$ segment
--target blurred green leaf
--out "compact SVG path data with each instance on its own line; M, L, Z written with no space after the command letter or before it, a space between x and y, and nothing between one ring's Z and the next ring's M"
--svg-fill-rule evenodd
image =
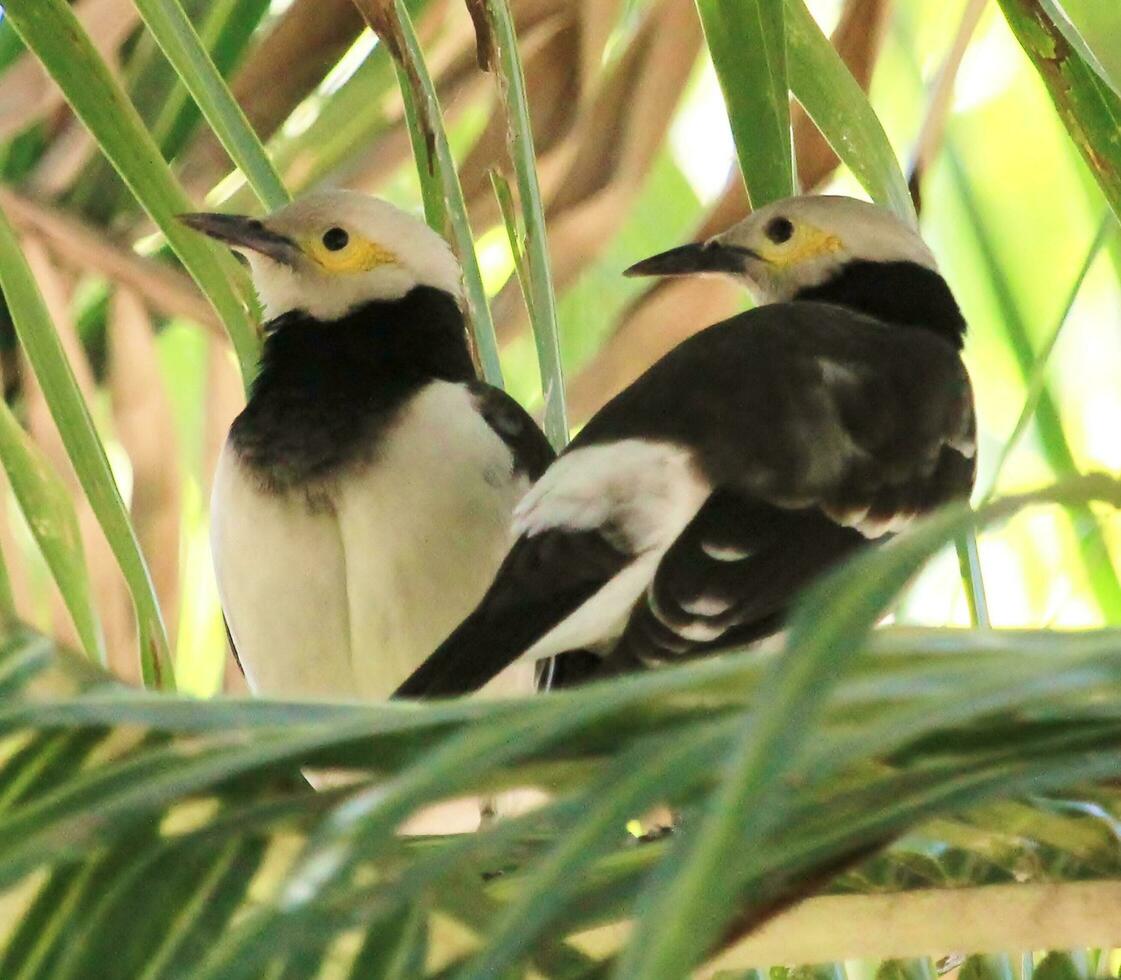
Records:
M706 804L702 819L691 836L682 839L639 899L637 935L625 954L621 976L650 978L684 974L697 963L731 918L743 881L729 856L746 841L759 840L774 828L789 793L782 780L796 762L807 731L789 721L814 715L864 638L924 560L954 536L1011 514L1031 500L1084 504L1090 499L1105 499L1121 505L1121 484L1104 477L1089 477L1037 495L1008 498L971 513L967 504L947 507L910 532L874 552L865 552L807 590L790 621L784 656L774 661L760 685L758 710L746 718L723 767L723 781ZM767 808L752 805L752 800L769 800Z
M707 44L725 102L741 168L753 209L793 194L794 187L787 74L787 41L784 20L784 0L696 0Z
M136 0L137 9L231 158L240 169L268 212L277 209L290 201L290 195L241 109L233 97L191 23L177 0Z
M1023 407L1009 436L1003 441L997 461L991 470L987 488L981 495L982 500L991 499L997 487L1001 472L1035 415L1041 399L1046 390L1050 359L1059 338L1070 317L1071 312L1088 274L1101 250L1116 229L1116 219L1108 212L1103 219L1070 288L1067 299L1050 334L1034 357L1030 374L1026 380L1026 393Z
M1035 967L1033 975L1034 980L1084 980L1090 975L1085 963L1077 964L1074 956L1067 952L1053 951L1048 953Z
M959 195L986 271L986 282L1001 313L1001 324L1021 377L1025 384L1031 384L1036 357L1027 321L999 258L996 241L974 192L969 176L952 141L948 141L945 156L954 185ZM1103 531L1096 517L1088 507L1077 507L1070 510L1086 575L1098 603L1108 622L1121 621L1121 587ZM1057 476L1077 472L1074 454L1064 427L1057 401L1045 382L1037 382L1039 390L1035 397L1034 416L1046 460Z
M199 38L221 76L225 78L240 58L269 5L268 0L216 0L208 4L198 32ZM151 129L166 159L172 159L180 153L202 115L185 85L180 84L161 102L158 115L151 124Z
M90 585L77 518L67 489L51 468L49 463L21 426L5 403L0 402L0 458L22 512L58 587L84 649L89 657L99 663L106 663L104 640ZM11 626L13 618L10 607L7 612L4 633Z
M364 980L375 977L387 980L408 980L423 975L427 944L426 917L416 908L404 908L397 915L389 917L381 928L372 930L367 934L361 950L352 965L350 974L351 980Z
M962 966L959 975L959 980L1016 980L1014 971L1009 957L1002 954L991 954L987 955L975 955L968 957Z
M125 578L135 609L139 635L139 657L145 684L174 690L174 676L163 621L147 567L103 447L76 382L48 312L16 238L4 215L0 212L0 283L21 343L32 366L75 471ZM72 591L67 600L72 616L79 609L75 621L92 656L100 651L90 632L90 619L82 610L88 599L71 575L66 576ZM58 520L57 501L52 505L47 497L43 502ZM40 480L40 491L47 488Z
M922 959L895 959L884 961L875 972L875 980L936 980L937 974L932 961L928 958Z

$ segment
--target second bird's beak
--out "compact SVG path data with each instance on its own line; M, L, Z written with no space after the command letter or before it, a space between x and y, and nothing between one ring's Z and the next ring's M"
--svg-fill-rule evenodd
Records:
M677 247L639 262L626 269L623 274L628 277L651 276L678 276L708 273L743 274L747 271L747 259L761 259L758 254L749 249L725 244L714 239L707 242L690 244Z
M271 230L261 220L245 216L217 213L189 213L179 215L179 220L189 227L227 244L235 249L255 251L285 265L293 265L301 254L298 246L289 238Z

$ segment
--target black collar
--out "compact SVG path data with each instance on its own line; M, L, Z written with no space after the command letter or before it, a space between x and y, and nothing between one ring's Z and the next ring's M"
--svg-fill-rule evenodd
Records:
M433 380L460 382L475 380L463 316L453 296L441 290L421 285L399 300L369 302L336 321L324 322L296 310L270 322L258 373L247 405L231 428L231 440L241 459L254 470L265 485L277 490L324 477L358 455L369 455L377 447L378 435L416 392Z
M936 272L911 261L881 262L859 260L849 262L832 278L817 286L802 290L794 298L835 304L859 311L886 323L924 327L947 339L958 350L962 346L966 323L955 299L944 279Z

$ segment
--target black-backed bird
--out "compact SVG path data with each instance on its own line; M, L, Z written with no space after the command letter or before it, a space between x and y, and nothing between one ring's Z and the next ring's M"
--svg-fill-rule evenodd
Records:
M211 514L211 540L219 593L234 650L254 692L278 697L385 699L479 602L509 546L513 507L554 456L533 420L505 393L477 380L468 345L459 266L446 242L421 222L384 201L348 191L314 193L260 220L227 214L184 214L183 222L245 254L267 319L261 364L246 407L233 423L216 471ZM529 693L534 686L532 665L524 665L497 685L503 691Z
M511 663L589 648L606 656L599 672L622 671L746 643L778 630L797 591L856 548L899 531L918 515L969 493L975 473L975 428L970 383L960 355L966 323L932 255L915 230L883 209L851 198L809 195L772 203L708 242L675 248L631 267L629 275L729 274L746 283L762 305L687 338L599 411L517 506L514 522L515 543L479 606L397 692L404 697L450 696L473 690Z

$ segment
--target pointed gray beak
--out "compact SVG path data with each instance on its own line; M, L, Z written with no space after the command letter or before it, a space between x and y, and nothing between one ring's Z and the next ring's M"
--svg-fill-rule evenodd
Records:
M190 213L178 215L178 219L190 228L203 233L236 249L247 249L257 252L285 265L293 266L301 253L299 248L291 239L267 228L260 220L246 216L215 213Z
M746 272L746 259L760 259L759 255L750 249L724 244L714 240L703 243L697 243L680 246L641 261L626 269L623 274L628 277L651 276L677 276L709 273L742 274Z

